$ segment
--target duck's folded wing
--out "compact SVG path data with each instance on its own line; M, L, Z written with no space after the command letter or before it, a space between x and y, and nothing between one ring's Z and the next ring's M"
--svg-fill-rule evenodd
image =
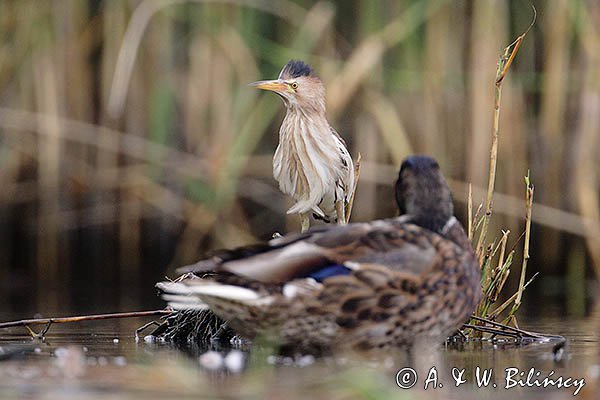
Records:
M222 262L215 270L224 271L263 282L274 283L283 283L293 279L311 276L321 269L337 265L345 265L352 269L351 262L360 263L377 264L403 270L413 273L419 273L431 265L436 254L431 243L419 237L420 228L410 224L403 224L399 218L340 226L320 232L315 232L301 240L290 241L284 244L280 242L271 250L243 258Z
M182 275L188 273L199 273L211 271L219 269L223 264L237 260L249 260L255 257L261 259L260 255L266 253L275 254L273 252L295 243L309 239L315 235L322 233L337 227L334 225L323 225L312 228L304 233L295 233L273 239L266 243L249 245L233 249L222 249L214 251L208 254L206 258L195 263L178 268L176 272Z
M273 250L273 246L266 244L255 244L252 245L231 249L216 250L208 254L206 258L192 264L177 268L176 272L181 275L189 273L200 273L214 270L220 265L227 261L250 257L254 255Z
M400 271L412 274L417 275L437 265L440 258L434 246L419 246L405 241L398 247L400 248L380 253L369 253L350 261L344 263L353 269L359 269L363 266L370 265L376 265L388 268L391 270Z

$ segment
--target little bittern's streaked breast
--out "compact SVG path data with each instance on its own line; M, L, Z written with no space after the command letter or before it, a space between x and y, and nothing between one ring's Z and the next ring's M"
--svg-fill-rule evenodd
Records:
M347 223L346 208L355 190L354 165L344 141L328 122L326 116L325 88L310 66L301 61L291 60L284 66L277 79L256 82L249 84L260 89L273 91L281 97L286 107L286 113L279 132L279 143L273 159L273 172L281 191L293 197L296 202L287 212L301 214L303 232L309 227L309 215L312 211L314 216L327 222L335 221L341 224Z

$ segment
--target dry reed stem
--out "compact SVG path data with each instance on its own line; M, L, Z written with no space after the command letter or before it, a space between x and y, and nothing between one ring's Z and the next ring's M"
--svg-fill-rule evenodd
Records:
M40 202L38 210L38 215L56 216L60 208L60 188L62 148L60 137L61 125L58 117L60 105L58 104L57 71L54 61L49 53L44 53L38 59L35 65L34 72L37 78L35 87L37 105L47 118L34 120L41 135L38 145L39 179L39 193ZM57 227L60 222L54 218L40 218L41 220L38 226L37 255L37 265L45 267L38 269L38 284L42 287L52 286L60 274L59 254L60 246Z
M526 223L524 244L523 257L519 287L519 288L515 302L515 307L518 308L521 303L522 294L524 289L525 279L527 268L527 264L530 257L529 248L531 227L533 200L534 188L530 181L529 172L525 179L526 185Z
M362 158L361 153L358 153L354 165L355 170L354 181L354 189L350 197L345 211L346 217L346 223L349 223L353 208L355 196L358 186L361 170L361 164Z
M378 32L371 35L358 44L337 75L328 86L329 99L329 112L335 119L353 97L363 83L367 81L372 70L379 65L386 51L399 43L416 30L440 7L448 0L434 2L425 12L422 10L423 4L418 2L408 7L404 13L395 19Z
M469 241L472 241L473 235L473 204L472 189L472 185L470 182L468 185L467 207L468 222L468 226L467 233Z
M543 187L545 193L543 200L553 206L559 205L562 190L561 185L556 182L557 178L562 180L561 173L564 160L565 136L566 109L570 88L568 77L571 46L572 35L569 28L569 0L555 0L547 3L547 9L542 19L547 40L544 40L544 54L546 60L544 64L544 78L542 83L541 92L545 94L541 99L540 110L540 130L552 145L545 149L548 160L544 175L536 180L539 187Z
M596 2L589 2L589 10L578 10L581 20L579 33L582 38L583 54L582 58L584 67L581 83L581 92L579 97L580 111L573 139L574 154L573 158L575 160L573 187L576 206L579 212L584 218L583 230L587 232L586 243L595 273L596 278L600 279L600 241L589 234L600 229L600 225L595 221L600 220L600 177L598 165L597 150L600 144L598 132L600 131L600 83L597 62L600 58L600 32L597 21L592 17L600 15L600 8ZM572 8L578 6L571 3ZM576 14L575 10L571 11Z
M500 255L499 255L497 268L499 269L504 265L504 261L505 253L508 237L510 233L510 230L505 230L507 231L502 231L502 237L500 243L501 241Z
M373 133L376 129L373 119L363 115L355 117L356 129L362 133L356 140L355 147L360 149L361 153L366 155L367 159L377 160L381 153L381 148L378 144L378 140L377 135ZM362 219L376 208L378 201L376 190L377 190L377 185L371 182L366 181L361 183L361 191L360 202L356 206L354 213L358 218Z
M534 12L533 19L530 25L524 33L517 37L515 41L506 47L498 62L495 85L494 111L492 137L492 142L490 152L490 158L488 182L488 187L486 196L484 220L477 245L476 252L481 262L483 249L492 213L493 201L493 197L495 186L498 151L500 106L502 90L502 83L523 41L535 22L537 14L535 8L532 6Z

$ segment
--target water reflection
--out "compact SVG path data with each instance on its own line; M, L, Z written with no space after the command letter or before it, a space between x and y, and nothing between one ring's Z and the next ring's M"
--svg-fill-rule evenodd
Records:
M225 346L209 356L200 357L209 349L197 346L180 347L166 343L135 340L135 330L149 319L113 320L51 326L45 342L33 341L22 327L0 331L0 397L34 396L55 398L156 396L238 397L244 394L257 398L304 398L311 396L334 398L354 398L368 394L374 398L404 397L437 398L539 398L541 392L548 399L572 397L576 387L563 388L514 387L505 390L507 367L519 372L513 377L526 383L527 374L533 368L533 377L541 381L553 371L552 377L586 378L578 398L594 398L600 372L599 347L600 308L596 307L588 317L572 318L558 315L555 308L546 307L544 316L530 317L525 312L520 320L523 329L562 335L568 339L564 355L558 362L553 358L552 343L535 343L524 346L483 343L452 344L430 348L362 355L342 354L320 358L275 357L272 348L259 345L251 347ZM419 378L413 388L404 390L396 385L397 372L404 368L412 368ZM478 367L480 378L483 371L493 371L489 384L477 388ZM3 320L26 317L22 312L4 311ZM78 310L51 311L45 310L46 315L60 316L72 314ZM147 297L130 309L148 309ZM235 363L232 353L244 362L238 369L230 367ZM457 377L466 381L456 388ZM429 389L423 390L427 380Z
M578 396L590 396L598 382L598 327L600 316L597 310L591 316L581 319L545 318L523 322L527 329L562 334L568 338L567 352L558 363L552 357L552 344L530 344L526 346L500 345L481 343L441 346L436 349L419 349L412 352L402 351L363 355L339 355L299 362L301 358L273 358L272 349L258 346L242 354L247 363L242 373L234 374L222 364L212 368L202 367L198 357L207 349L190 347L185 351L166 343L135 341L134 331L143 321L109 321L52 327L45 342L34 342L21 330L12 329L0 335L0 345L6 354L0 365L0 395L45 394L101 397L107 394L127 396L140 394L173 395L236 396L247 390L253 395L301 398L308 393L326 393L336 398L374 391L382 396L420 394L424 399L441 395L445 397L518 397L538 398L542 389L527 387L504 389L506 368L515 368L526 375L532 367L540 380L554 370L554 377L585 378L586 385ZM405 391L396 386L396 372L405 367L413 368L419 378L414 387ZM490 370L494 373L487 387L477 388L476 380L478 371ZM561 390L551 387L542 392L550 399L573 394L575 387ZM458 374L466 382L455 388ZM222 349L222 355L230 354L232 349ZM428 389L422 390L427 379Z

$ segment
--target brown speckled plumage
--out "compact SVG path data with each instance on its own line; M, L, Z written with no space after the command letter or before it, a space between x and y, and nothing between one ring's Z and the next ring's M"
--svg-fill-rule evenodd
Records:
M397 186L397 197L400 209L405 213L401 217L343 226L323 227L273 240L266 246L255 246L253 250L226 252L189 267L185 271L214 271L210 278L190 277L177 284L160 283L161 290L175 294L172 303L180 309L195 302L211 309L242 336L273 335L280 343L300 348L339 346L359 349L380 348L412 344L417 338L441 341L458 328L470 315L480 298L480 268L461 225L453 216L451 195L435 161L424 156L412 156L403 163Z

